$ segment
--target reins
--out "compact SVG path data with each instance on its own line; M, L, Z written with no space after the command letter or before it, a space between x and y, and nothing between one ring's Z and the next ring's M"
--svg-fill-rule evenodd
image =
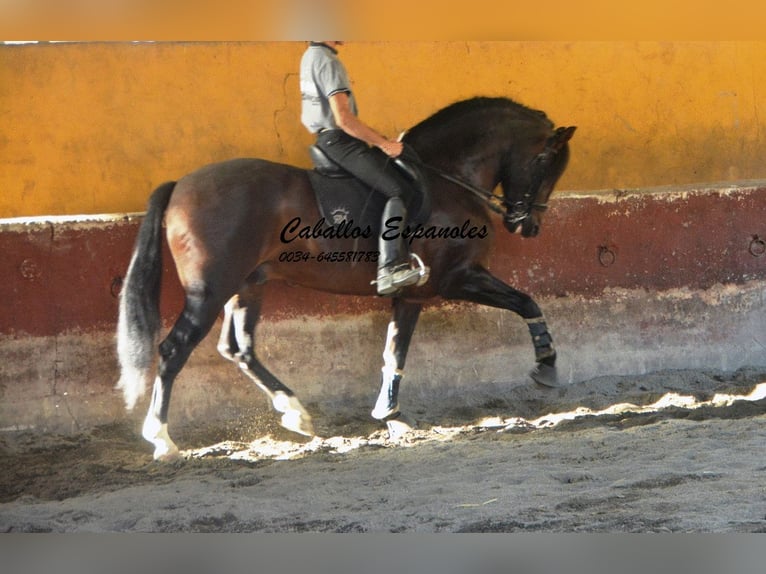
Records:
M480 187L476 186L469 182L448 173L436 167L424 163L420 163L421 166L431 171L443 179L459 186L471 192L476 196L484 201L487 206L492 210L504 216L508 214L507 208L497 205L496 200L500 200L505 202L505 200L496 196L492 192Z
M407 161L415 163L421 167L427 169L443 179L455 184L472 193L481 200L493 211L501 215L512 224L520 223L528 217L533 209L543 211L549 208L547 204L524 201L510 203L503 197L498 197L491 191L475 185L463 179L446 172L441 169L413 158L408 158ZM531 193L527 192L524 196L525 200L531 199Z

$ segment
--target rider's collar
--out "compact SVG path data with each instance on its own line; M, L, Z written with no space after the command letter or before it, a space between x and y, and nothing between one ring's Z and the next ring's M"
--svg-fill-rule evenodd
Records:
M316 42L312 41L311 43L310 41L310 46L315 47L323 47L329 49L332 53L337 55L338 51L334 48L330 46L323 42Z

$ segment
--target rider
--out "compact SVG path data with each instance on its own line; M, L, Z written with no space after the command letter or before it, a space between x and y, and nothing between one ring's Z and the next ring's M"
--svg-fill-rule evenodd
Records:
M302 98L302 123L313 134L317 134L316 144L329 158L364 183L388 197L382 219L384 223L393 217L399 217L402 230L407 217L404 199L410 191L398 178L390 159L400 156L403 150L402 142L389 140L358 119L357 106L346 69L339 59L337 49L343 43L339 41L310 42L303 55L300 66L300 87ZM398 239L379 239L379 257L376 283L378 295L393 295L401 288L420 282L424 269L410 267L408 250L403 238L398 234Z

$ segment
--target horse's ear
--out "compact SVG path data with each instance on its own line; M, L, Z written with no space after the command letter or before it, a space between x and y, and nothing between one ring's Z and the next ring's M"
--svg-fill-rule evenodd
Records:
M561 127L557 128L549 143L549 147L553 148L555 151L559 151L572 137L576 130L576 126L570 126L568 127Z
M576 126L570 126L565 128L558 128L561 130L561 134L558 139L563 143L569 141L572 137L577 128Z

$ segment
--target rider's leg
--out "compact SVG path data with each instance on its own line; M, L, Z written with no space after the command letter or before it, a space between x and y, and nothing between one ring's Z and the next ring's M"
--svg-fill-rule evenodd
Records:
M387 202L381 219L381 233L379 237L379 257L376 283L378 295L391 295L395 293L401 288L417 284L421 279L423 275L420 268L414 268L410 266L410 256L408 248L402 233L406 225L407 217L406 207L400 197L392 197Z
M390 159L381 150L370 147L365 143L346 134L340 130L334 130L318 135L317 145L334 161L358 179L373 189L387 196L388 200L382 216L381 231L379 238L379 261L376 282L379 295L394 295L400 288L420 283L424 283L428 276L428 268L421 264L415 269L411 269L409 247L402 234L407 225L407 211L403 199L412 191L397 172Z

